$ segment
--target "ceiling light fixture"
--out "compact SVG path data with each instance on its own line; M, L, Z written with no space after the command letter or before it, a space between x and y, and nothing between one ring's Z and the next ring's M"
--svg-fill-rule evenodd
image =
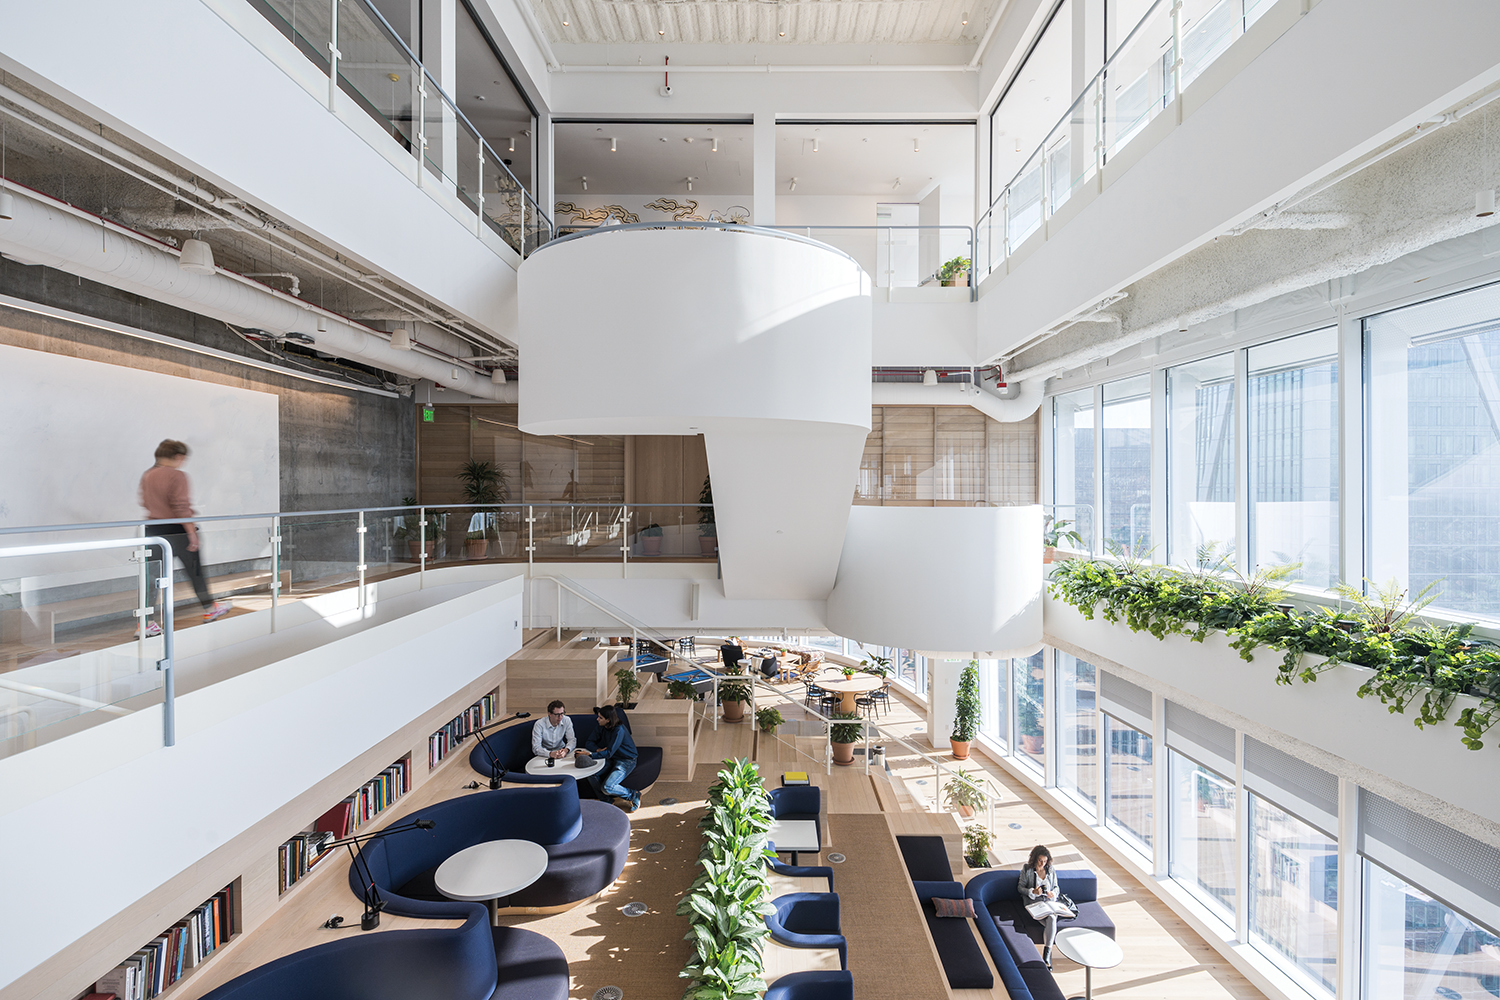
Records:
M506 383L507 379L504 369L498 366L491 370L491 378L492 384L502 385Z
M711 152L717 153L719 151L718 146L719 141L718 138L713 138L712 141Z
M964 12L962 16L961 24L964 26L968 26L968 13Z
M813 152L815 153L819 152L820 147L819 144L820 141L817 137L812 140L813 144Z
M687 192L692 192L693 188L693 182L699 178L691 176L686 177L687 188Z
M190 273L208 275L214 274L216 269L212 251L208 244L197 238L185 240L182 246L178 264L179 270Z
M588 189L588 185L587 176L581 177L582 184L582 188L585 193Z
M920 153L920 139L914 139L914 153Z
M666 10L664 5L659 11L658 20L658 35L663 37L666 33Z
M610 150L612 153L617 152L617 138L611 136L610 143Z
M515 137L508 137L507 141L508 143L508 151L512 153L516 152L515 141Z
M1476 203L1475 216L1481 218L1485 218L1495 214L1496 206L1496 193L1494 189L1477 191L1476 196Z
M899 177L895 179L892 190L898 190L902 183L902 178Z
M790 179L789 187L789 191L795 191L797 186L798 180L797 176Z
M326 316L318 315L316 318L316 329L318 333L327 332L328 328L328 321Z
M414 348L409 330L403 325L395 328L391 333L389 344L392 350L410 351Z

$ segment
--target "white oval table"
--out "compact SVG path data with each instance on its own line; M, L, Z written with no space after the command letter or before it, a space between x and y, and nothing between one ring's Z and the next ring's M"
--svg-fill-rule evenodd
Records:
M539 776L552 776L566 774L580 780L599 772L608 760L604 759L592 759L587 767L577 767L572 754L568 757L558 759L553 767L547 767L547 757L533 757L526 763L525 770L528 774Z
M497 920L498 899L508 896L532 884L544 874L548 861L547 851L540 845L527 840L505 839L476 844L455 854L439 865L434 877L435 885L444 895L457 900L486 902L492 925Z
M1123 952L1115 940L1104 934L1090 929L1074 927L1059 929L1053 942L1056 949L1067 958L1085 967L1086 977L1086 990L1083 998L1071 998L1071 1000L1092 1000L1092 969L1097 968L1112 968L1123 962Z

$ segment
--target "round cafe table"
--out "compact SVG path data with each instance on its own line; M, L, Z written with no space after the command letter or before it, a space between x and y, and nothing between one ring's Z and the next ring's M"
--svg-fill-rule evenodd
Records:
M468 901L483 901L489 910L492 925L497 920L498 898L509 896L531 885L545 873L549 859L545 848L529 840L505 839L477 844L455 854L440 865L434 875L435 888L450 898Z
M857 674L846 679L841 676L835 680L817 680L816 684L825 690L842 695L839 710L841 714L857 714L856 696L881 688L887 682L884 677L866 674Z
M607 759L591 759L586 767L577 767L573 755L556 760L555 766L548 768L546 757L532 757L525 766L525 771L530 775L544 776L569 775L580 781L587 777L597 773L606 763Z
M1055 948L1067 958L1085 967L1086 977L1085 995L1071 1000L1092 1000L1092 971L1096 968L1111 968L1123 962L1123 953L1119 945L1109 936L1090 929L1073 927L1059 930L1054 940Z

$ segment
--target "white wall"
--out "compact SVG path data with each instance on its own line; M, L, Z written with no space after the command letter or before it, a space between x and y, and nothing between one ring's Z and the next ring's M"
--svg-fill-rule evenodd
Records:
M607 231L541 249L520 270L520 339L527 375L520 381L519 424L532 434L703 434L715 490L716 518L725 591L733 599L823 599L831 588L870 416L870 280L853 261L818 245L751 232L712 230ZM579 275L592 276L587 294L580 294Z
M1236 67L1233 48L1184 94L1184 120L1120 174L1106 173L1105 190L1004 275L992 276L980 299L979 355L991 358L1345 165L1500 78L1500 62L1490 41L1500 30L1500 5L1480 0L1459 0L1437 5L1412 4L1401 0L1322 0L1245 67ZM1283 0L1251 30L1275 31L1279 18L1296 16L1296 4ZM1199 107L1193 89L1218 86L1213 77L1235 68L1239 70Z
M513 254L492 248L475 236L471 214L464 223L415 182L413 160L364 111L350 107L347 126L326 107L326 79L250 5L233 0L158 0L146 6L91 0L59 0L44 4L13 2L0 5L6 28L0 66L189 169L473 321L498 332L514 321L504 309L514 289ZM247 36L277 57L269 59Z
M1042 634L1042 515L1040 507L924 507L854 506L851 512L836 585L827 601L828 627L836 634L868 644L927 650L994 650L993 656L1027 655L1035 650Z
M0 787L45 786L52 794L15 800L0 796L0 856L27 861L5 865L4 897L13 904L0 907L0 989L225 844L511 655L520 647L521 580L512 579L177 698L178 745L162 749L159 705L0 761Z
M153 463L154 447L165 438L184 440L192 451L183 469L189 477L194 507L205 516L277 511L280 501L277 395L0 344L0 424L15 431L0 438L0 526L103 522L145 517L138 501L138 479ZM205 527L204 553L215 564L264 555L266 530ZM0 577L12 578L44 573L53 579L70 570L124 565L121 558L82 554L0 562ZM6 545L60 540L52 535L11 539Z

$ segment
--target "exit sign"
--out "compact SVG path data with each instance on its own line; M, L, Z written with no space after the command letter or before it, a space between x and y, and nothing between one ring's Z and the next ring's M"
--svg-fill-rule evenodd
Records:
M425 422L434 422L434 408L430 405L424 405L422 411L422 420Z

